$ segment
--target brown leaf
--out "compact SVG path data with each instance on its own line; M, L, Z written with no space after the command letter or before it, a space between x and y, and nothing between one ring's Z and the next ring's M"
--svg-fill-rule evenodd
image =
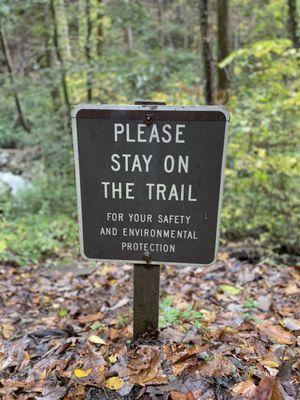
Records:
M176 376L180 375L189 367L191 367L197 365L197 360L196 358L194 359L187 359L187 360L175 363L172 367L173 374Z
M171 394L171 399L174 400L187 400L187 396L186 394L175 391L172 391Z
M231 390L234 397L235 396L240 396L240 395L244 396L245 399L252 399L255 392L256 388L255 384L250 380L245 380L247 381L240 382L233 386Z
M276 378L277 377L265 377L260 381L259 385L254 393L253 400L285 400L285 396L282 387Z
M217 377L228 376L232 374L235 370L236 369L234 365L226 358L221 355L216 355L214 359L205 363L196 368L201 377L202 376L211 377Z
M207 350L209 346L207 345L199 346L187 347L183 345L173 344L169 344L171 345L165 345L164 347L164 351L167 357L170 358L172 364L176 363L177 362L181 362L193 356L201 353Z
M290 295L296 295L300 294L300 290L295 282L291 282L284 290L285 294L289 296Z
M99 312L95 314L91 314L84 316L79 317L78 320L79 324L83 325L91 322L95 322L95 321L103 319L104 315L100 312Z
M300 330L300 321L299 319L289 318L285 318L283 321L283 323L284 327L292 331Z
M261 332L265 335L271 340L275 343L290 345L293 344L294 340L295 340L294 336L287 331L283 329L280 325L275 325L268 323L264 323L266 324L261 324L258 326Z
M152 381L164 383L167 383L166 375L163 372L159 360L159 349L147 346L142 347L138 348L132 353L132 356L128 364L128 371L129 379L131 384L138 384L142 386L146 385L151 384Z
M269 295L261 296L257 299L258 304L258 308L263 311L268 311L272 303L272 294L267 294Z

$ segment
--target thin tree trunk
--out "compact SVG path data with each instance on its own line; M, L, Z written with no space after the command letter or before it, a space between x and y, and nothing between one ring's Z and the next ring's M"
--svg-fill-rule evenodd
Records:
M61 83L63 91L64 100L67 113L69 113L70 107L70 103L68 89L67 83L66 72L64 67L64 63L59 46L58 40L58 36L57 21L54 0L50 0L50 9L52 14L53 26L53 40L54 46L56 53L57 59L59 63L61 71Z
M183 8L183 18L184 22L183 41L183 47L186 51L188 49L189 43L189 33L190 15L187 3L185 4Z
M85 0L78 0L78 34L80 50L80 56L84 56L85 51L86 33L86 24L85 5Z
M72 56L71 55L71 49L69 37L69 32L67 15L65 7L65 3L64 0L56 0L57 4L57 21L58 27L59 43L61 44L61 48L63 51L63 57L64 61L70 61Z
M297 50L300 46L300 40L298 35L298 31L297 10L297 5L296 0L288 0L288 24L289 36L293 43L293 45Z
M207 104L213 104L213 93L212 70L212 63L210 38L210 34L208 18L208 0L199 0L200 18L201 43L202 50L203 66L205 83L204 88L205 100Z
M18 118L19 122L24 129L29 132L31 131L30 127L26 118L22 101L21 97L17 90L14 76L13 65L10 54L9 48L7 43L3 26L1 22L0 23L0 38L1 46L3 51L5 63L7 67L9 74L9 76L11 83L13 89L15 102L18 113Z
M225 59L229 54L229 0L218 0L217 5L217 20L218 32L217 36L218 50L218 63ZM227 74L225 69L218 67L217 71L218 77L218 97L223 98L226 93L229 86L229 82Z
M157 16L158 30L157 28L158 36L158 44L160 48L163 48L164 43L163 28L163 0L157 0Z
M103 19L104 15L103 10L103 4L102 0L98 0L98 5L97 20L96 39L96 48L97 54L100 58L101 54L102 56L103 48L104 35L103 28Z
M128 52L132 52L134 47L133 37L133 33L132 28L128 22L127 25L125 28L125 43L127 47ZM124 0L125 4L125 8L127 13L129 13L129 0Z
M90 0L86 0L86 12L87 32L85 50L86 58L88 66L87 73L87 100L90 101L92 100L92 86L93 82L92 60L92 45L91 36L92 32L91 11Z
M50 29L51 23L51 19L49 5L48 3L45 3L44 13L45 19L45 52L46 62L49 73L49 81L51 78L51 73L53 69L55 62L54 63L53 43L51 39ZM53 111L56 112L60 109L60 93L58 88L55 82L51 82L50 87L50 92L52 100L53 107Z

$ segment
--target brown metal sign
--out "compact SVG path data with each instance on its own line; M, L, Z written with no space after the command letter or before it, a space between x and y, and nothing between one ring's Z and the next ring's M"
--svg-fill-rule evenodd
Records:
M218 106L186 107L155 106L146 104L141 106L83 105L76 106L72 112L72 120L82 254L88 258L95 259L136 263L209 264L214 261L217 248L223 177L229 116L226 110Z

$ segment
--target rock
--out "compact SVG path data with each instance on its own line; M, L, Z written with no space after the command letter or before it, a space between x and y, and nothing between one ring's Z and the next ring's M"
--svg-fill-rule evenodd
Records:
M1 167L4 166L8 163L9 159L9 153L7 152L1 151L0 154L0 165Z
M10 189L13 196L16 196L18 193L20 191L30 187L31 186L30 182L22 177L23 176L16 175L10 172L0 172L0 186L2 186L7 185Z

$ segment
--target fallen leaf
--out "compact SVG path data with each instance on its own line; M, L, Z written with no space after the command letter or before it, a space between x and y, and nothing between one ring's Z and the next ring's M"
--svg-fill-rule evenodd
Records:
M258 297L257 301L258 305L258 308L263 311L268 311L272 303L272 296L270 293L269 295L263 296Z
M186 394L175 391L172 391L171 394L171 399L174 400L187 400L187 396Z
M223 253L219 253L218 256L218 260L221 261L225 261L229 259L229 254L226 252L221 252Z
M259 361L260 364L267 368L277 368L279 365L275 353L276 350L274 349L279 345L274 345L272 346L271 346L267 353L268 354L265 354L263 359Z
M88 337L88 341L92 343L101 345L105 345L107 344L103 339L98 336L94 334L93 334Z
M88 376L92 373L92 369L85 370L81 369L75 369L74 371L74 375L78 378L86 378Z
M149 380L145 381L144 381L143 385L147 386L150 385L161 385L168 384L168 379L166 375L164 374L157 376Z
M104 325L98 321L95 321L90 327L92 330L97 331L100 327L104 327Z
M253 398L254 393L256 389L256 385L254 384L252 380L247 380L238 383L232 387L231 391L232 391L233 396L239 396L241 395L245 397L246 398Z
M215 321L216 317L216 313L214 311L210 311L205 309L200 309L200 313L202 314L201 320L211 323Z
M110 310L114 310L120 308L129 303L129 299L128 297L124 297L124 298L118 301L114 306L110 307Z
M108 378L105 382L105 387L111 390L118 390L122 388L124 384L124 380L116 376Z
M211 377L217 377L228 376L232 374L236 369L234 365L226 358L221 355L217 354L214 359L205 363L196 368L200 376Z
M61 308L58 312L59 317L63 317L62 318L67 316L68 314L68 310L65 308Z
M252 398L250 399L257 400L285 400L285 398L283 390L280 384L276 379L276 377L264 377L260 382L254 393Z
M295 282L291 282L284 290L285 294L288 295L295 295L300 294L300 290Z
M113 364L117 362L118 358L117 354L112 354L108 356L109 361Z
M285 318L284 320L283 318L283 323L284 327L292 331L300 330L300 320L295 319L291 318Z
M207 350L208 349L208 345L198 346L188 347L181 345L176 344L172 344L170 345L165 345L164 348L164 353L165 353L167 357L171 359L172 364L179 362L181 362L195 355L197 355Z
M241 289L237 287L231 285L223 284L224 285L220 285L219 287L223 292L227 294L236 296L237 295L241 292Z
M194 359L190 359L183 361L175 363L172 367L172 369L174 376L178 376L182 374L188 367L194 366L197 364L197 360L195 357Z
M273 325L269 323L265 323L267 324L262 324L258 325L259 328L261 332L265 335L271 340L276 343L290 345L294 342L294 336L280 326L278 325Z
M14 327L11 324L7 323L3 323L1 326L2 334L5 339L10 339L10 338L12 335L14 331Z
M130 383L138 385L145 386L149 384L153 381L165 383L166 377L161 367L159 360L159 349L157 348L147 346L143 346L134 350L131 355L131 358L128 364L128 372Z
M103 318L103 314L100 312L99 312L95 314L91 314L84 316L79 317L78 320L79 324L84 324L96 321Z

